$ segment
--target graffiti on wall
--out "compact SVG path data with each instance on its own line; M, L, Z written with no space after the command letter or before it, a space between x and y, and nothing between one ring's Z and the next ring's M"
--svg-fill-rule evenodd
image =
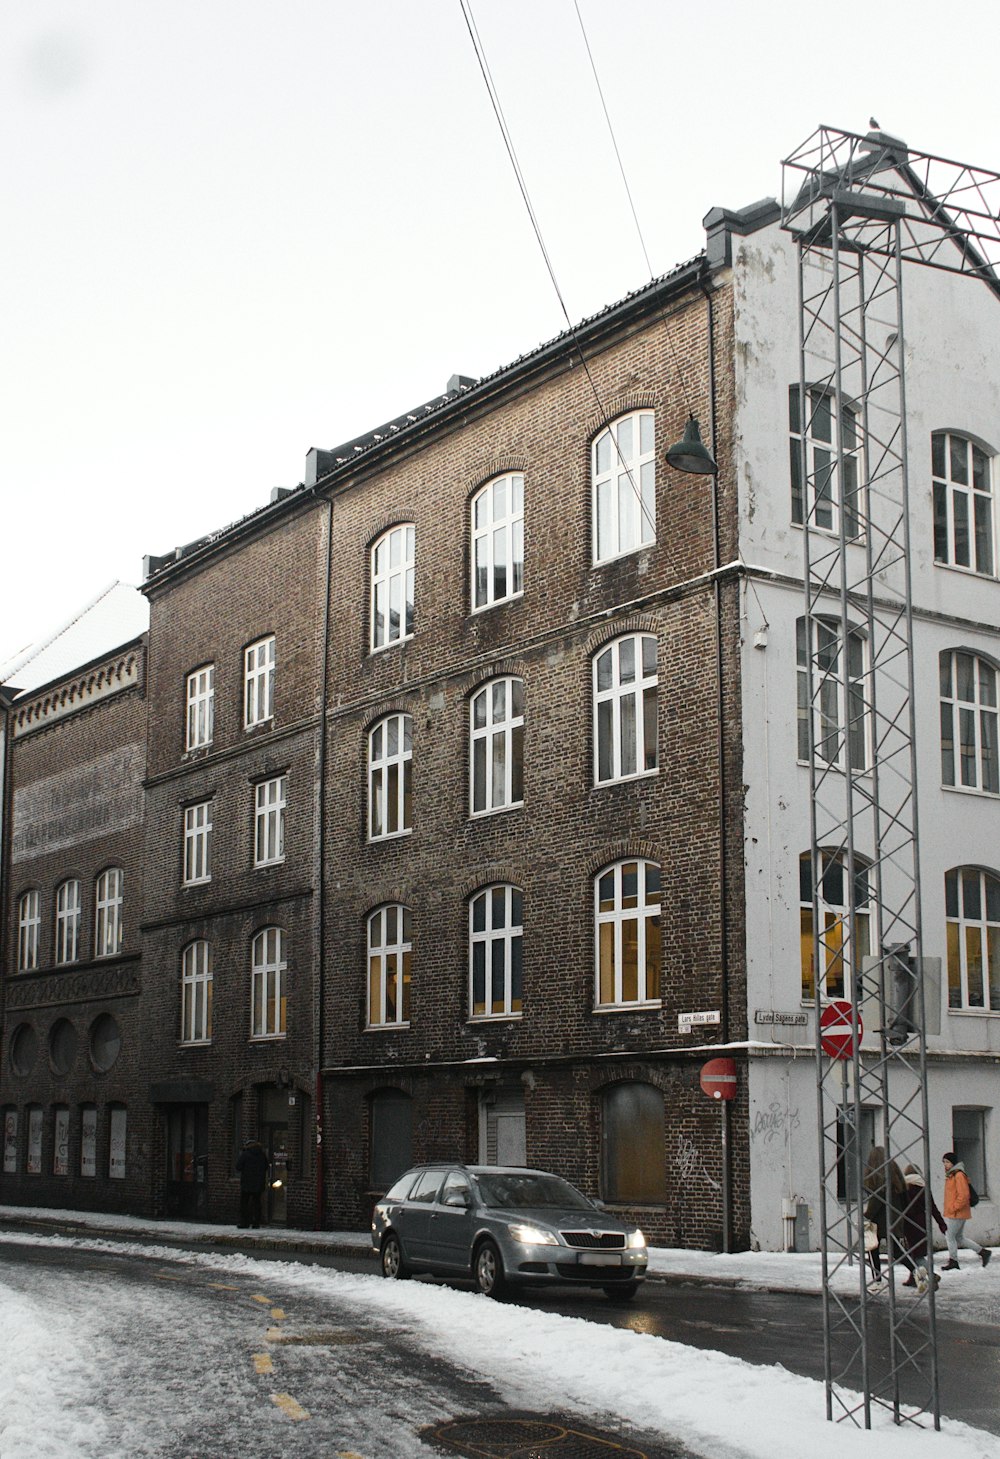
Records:
M779 1100L775 1099L764 1109L758 1109L755 1113L751 1126L750 1134L752 1142L770 1146L777 1140L784 1144L788 1137L799 1128L801 1122L798 1108L788 1110Z
M678 1138L675 1161L680 1179L688 1185L702 1180L712 1189L716 1191L721 1189L720 1184L708 1173L701 1155L693 1140L688 1135L680 1134Z

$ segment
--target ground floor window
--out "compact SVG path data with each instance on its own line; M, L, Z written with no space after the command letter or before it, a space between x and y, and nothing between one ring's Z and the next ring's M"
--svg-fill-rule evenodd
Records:
M53 1174L57 1176L66 1176L69 1172L68 1146L69 1142L69 1108L64 1106L58 1106L54 1113Z
M81 1176L88 1178L96 1177L97 1171L97 1110L95 1105L84 1105L81 1110L81 1148L80 1171Z
M109 1162L108 1175L113 1179L124 1179L126 1172L126 1147L127 1113L125 1107L115 1106L110 1109Z
M664 1097L659 1089L644 1083L628 1082L615 1085L605 1091L602 1097L602 1196L610 1202L628 1204L661 1203L666 1200Z
M964 1166L967 1176L981 1198L988 1195L988 1175L985 1158L986 1109L973 1107L954 1107L952 1113L953 1147L958 1159Z
M18 1166L18 1110L10 1106L3 1111L3 1172L13 1174L17 1172Z
M860 1197L857 1178L857 1154L859 1147L862 1168L868 1153L876 1143L876 1111L872 1108L862 1107L860 1111L860 1125L856 1128L856 1108L851 1104L838 1109L837 1126L836 1187L838 1200L858 1204Z

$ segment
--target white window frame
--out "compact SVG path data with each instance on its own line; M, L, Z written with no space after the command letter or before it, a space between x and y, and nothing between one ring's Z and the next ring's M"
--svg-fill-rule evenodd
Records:
M40 936L41 920L39 890L33 888L23 893L18 902L18 931L17 968L19 972L28 972L37 970L39 966Z
M274 714L274 696L276 653L276 639L271 635L248 646L244 653L244 727L249 729L273 719Z
M79 960L81 909L80 881L73 877L60 883L56 890L55 945L55 964L59 966L70 964Z
M474 816L491 814L523 805L525 700L524 681L515 675L492 679L473 694L470 703L470 814ZM498 701L498 695L502 690L502 700Z
M284 1038L286 1033L287 963L285 953L283 928L272 926L263 929L255 936L252 947L251 1009L251 1036L254 1040Z
M183 885L194 885L211 881L211 840L213 828L211 799L184 807Z
M496 884L483 889L472 897L469 904L469 1017L474 1020L518 1017L522 1014L523 992L523 899L521 889L509 884ZM477 981L482 983L482 999L477 998ZM495 997L499 981L500 997Z
M595 565L627 555L654 544L656 540L656 479L655 416L653 410L639 410L622 415L610 422L594 439L591 452L593 561Z
M254 867L262 867L283 862L285 855L285 822L287 802L287 775L283 774L257 783L255 787L255 812Z
M819 1002L852 997L843 951L845 939L844 932L849 911L847 868L841 852L820 849L820 878L816 899L820 929L818 936L813 921L812 853L803 853L799 859L799 931L802 1002L815 1002L816 953L817 939L821 950ZM868 860L855 856L855 911L851 960L852 971L860 972L864 958L872 953L872 933L875 926L874 890ZM811 947L808 970L804 964L804 951L807 937ZM840 901L832 896L840 880ZM839 971L831 991L831 972Z
M945 888L948 1000L949 1011L969 1011L981 1014L1000 1013L1000 972L995 987L991 988L990 965L992 961L1000 970L1000 877L995 871L975 866L959 866L946 871ZM967 909L972 896L978 899L979 910ZM966 894L966 879L975 881L975 889Z
M368 738L368 840L373 841L385 840L410 833L412 813L412 716L404 713L385 715L372 729Z
M471 504L471 599L473 612L478 612L523 595L524 554L523 517L524 475L516 472L496 477L475 494Z
M833 768L846 770L845 751L849 749L851 770L856 773L870 770L871 764L870 668L867 638L858 628L849 629L847 656L843 650L839 621L822 617L798 618L796 625L798 757L800 763L808 763L809 686L807 653L812 652L817 692L812 709L817 758ZM812 625L811 643L807 648L807 625Z
M595 935L595 1004L598 1009L660 1006L663 966L647 967L658 942L662 962L662 940L659 934L662 892L660 885L660 868L657 863L640 858L627 858L602 869L594 879ZM636 966L636 998L625 998L624 993L626 932L635 926ZM626 906L624 891L626 871L635 867L636 894L633 906ZM610 876L611 884L611 907L602 907L602 883ZM656 928L656 936L650 948L650 928ZM647 884L651 879L656 884L651 895ZM610 999L601 995L606 987L611 993ZM610 978L602 977L606 962ZM610 955L610 961L602 956L602 948Z
M409 1027L412 949L411 912L405 905L394 903L377 908L369 917L367 923L367 1021L370 1028Z
M593 699L594 769L595 785L655 774L658 768L657 706L658 702L657 641L653 634L636 633L623 636L602 647L593 657ZM652 671L646 665L650 644L652 648ZM631 670L627 662L630 652L632 660Z
M181 1028L180 1043L185 1044L204 1044L212 1042L213 971L210 945L206 939L197 939L184 947L181 958Z
M124 876L121 868L111 867L102 872L97 879L95 887L95 910L94 953L95 959L117 956L121 951L123 943L123 892Z
M382 533L371 549L371 650L375 652L412 637L414 613L415 555L415 527L405 522Z
M789 417L791 496L791 521L797 525L838 535L842 502L853 498L857 505L847 513L845 532L847 540L856 542L862 538L860 485L862 461L860 421L857 409L851 404L838 405L836 393L825 386L806 386L808 405L803 431L800 385L796 384L789 388ZM837 455L836 432L840 429L844 482L837 482ZM805 446L805 481L803 478L803 441Z
M214 732L214 664L208 664L188 674L186 681L186 749L191 750L212 744Z
M993 487L994 462L990 454L969 437L957 432L939 431L931 434L931 464L933 495L933 529L934 559L936 563L981 576L997 577L996 509ZM964 465L958 461L958 447L965 453ZM980 482L975 481L979 468Z
M994 795L1000 794L1000 708L998 704L998 670L988 658L963 650L946 650L939 655L939 671L942 784L959 790ZM971 665L972 698L959 697L959 660L969 660ZM973 776L965 778L970 768ZM967 745L972 754L964 753Z

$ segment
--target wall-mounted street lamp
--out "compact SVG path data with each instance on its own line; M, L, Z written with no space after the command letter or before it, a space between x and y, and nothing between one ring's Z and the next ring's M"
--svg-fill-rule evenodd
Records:
M685 426L682 439L666 451L666 462L675 469L691 474L704 475L718 475L718 467L713 457L701 440L699 423L692 413Z

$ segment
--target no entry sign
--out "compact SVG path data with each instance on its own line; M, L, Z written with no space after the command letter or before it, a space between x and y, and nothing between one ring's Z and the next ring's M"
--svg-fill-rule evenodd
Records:
M736 1093L736 1069L735 1060L728 1058L715 1058L703 1064L700 1075L700 1085L703 1091L713 1099L722 1100L732 1100Z
M835 1059L848 1059L854 1054L854 1029L852 1021L852 1004L846 1000L834 1000L824 1010L820 1018L821 1044L824 1053ZM863 1025L859 1010L857 1018L858 1039L863 1035Z

